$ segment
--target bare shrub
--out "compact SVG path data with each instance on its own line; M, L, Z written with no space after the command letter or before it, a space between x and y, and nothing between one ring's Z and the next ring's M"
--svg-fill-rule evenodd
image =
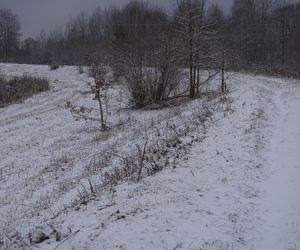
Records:
M144 177L153 175L169 165L174 160L185 154L191 145L191 142L185 141L184 137L189 135L190 127L187 121L185 124L178 126L174 123L168 124L170 123L165 124L165 127L157 128L156 133L149 137L145 137L143 141L133 146L129 152L125 153L105 152L107 153L102 154L103 159L107 159L106 164L109 168L103 173L103 187L112 187L126 180L139 181Z
M79 65L78 68L78 72L79 74L83 74L84 73L84 69L82 65Z
M49 69L53 71L57 70L59 67L59 65L55 64L51 64L53 65L49 65Z
M97 100L99 105L100 118L101 122L101 126L104 131L108 128L107 125L107 120L109 112L108 109L108 100L107 96L109 87L109 85L105 78L106 73L103 65L99 65L94 73L95 85L91 87L92 91L94 95L94 100Z
M128 84L128 88L132 99L131 101L138 107L143 107L155 104L165 104L168 98L174 90L178 87L180 80L180 71L177 69L173 69L165 67L153 68L149 68L140 66L128 68L128 74L126 75L126 79Z
M94 65L91 67L89 72L90 76L94 78L95 83L91 87L92 94L94 95L93 100L97 101L99 106L98 110L100 113L100 121L102 130L107 130L108 128L107 121L109 114L108 96L108 91L110 87L109 81L105 79L106 73L104 66L101 64L97 65ZM66 104L66 108L70 109L74 113L80 117L86 120L98 121L99 119L91 117L89 114L93 112L95 108L88 108L84 106L77 107L73 105L68 101Z
M22 100L40 92L45 91L49 89L49 81L45 78L39 77L34 77L25 75L21 77L16 77L0 76L0 106L5 106L12 103Z
M99 74L104 72L104 68L102 63L99 59L98 61L97 60L95 64L95 62L93 63L92 64L89 68L88 72L89 76L95 79ZM101 62L98 62L99 60Z

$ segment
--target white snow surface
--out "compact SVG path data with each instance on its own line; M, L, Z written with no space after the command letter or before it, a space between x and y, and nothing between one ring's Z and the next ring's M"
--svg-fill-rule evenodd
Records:
M180 111L187 116L201 101L188 102L181 107L170 108L159 111L134 110L126 109L128 102L124 87L116 85L110 92L111 112L110 124L125 124L110 132L101 131L97 122L80 120L65 107L67 101L77 105L97 105L92 99L88 84L93 80L86 75L79 75L75 67L64 67L52 72L45 66L0 64L0 72L11 75L29 74L46 76L50 81L51 89L19 103L0 109L0 249L137 249L238 250L300 250L300 81L232 73L229 79L235 112L225 115L217 113L207 127L199 132L203 140L192 145L186 155L153 176L147 177L138 182L125 182L98 195L85 205L69 206L83 189L88 186L88 177L96 183L101 181L101 170L87 168L93 156L101 151L120 149L128 150L145 136L144 132L176 117ZM29 243L28 234L40 229L51 237L39 243ZM58 232L63 238L56 241L54 232Z

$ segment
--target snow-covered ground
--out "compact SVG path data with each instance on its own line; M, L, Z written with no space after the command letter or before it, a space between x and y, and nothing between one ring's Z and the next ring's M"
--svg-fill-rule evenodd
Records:
M88 203L73 205L79 194L89 187L89 182L101 182L102 167L93 163L94 156L103 151L130 150L146 136L159 129L162 124L172 122L179 126L179 120L191 114L202 101L187 102L182 106L156 111L135 111L127 109L127 96L122 86L114 86L110 93L112 115L109 121L113 128L109 133L101 131L97 122L80 120L65 107L68 100L75 105L94 105L87 83L93 81L87 75L79 75L75 67L65 67L52 72L45 66L13 65L0 64L1 71L7 74L36 74L48 77L51 83L51 90L28 99L22 103L0 109L0 248L7 249L18 248L49 249L195 249L220 250L291 250L300 249L300 81L239 74L231 74L230 81L234 112L216 111L211 122L197 133L188 136L185 140L191 147L167 168L138 182L125 182L92 198ZM40 243L29 244L29 238L33 241L40 236L42 231L48 239Z

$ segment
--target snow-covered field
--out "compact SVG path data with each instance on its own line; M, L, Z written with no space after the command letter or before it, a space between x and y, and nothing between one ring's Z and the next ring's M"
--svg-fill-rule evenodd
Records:
M172 126L184 127L190 116L197 114L197 109L203 104L201 100L185 103L181 106L155 111L129 110L125 87L115 85L110 91L110 117L108 121L112 128L107 132L100 131L98 121L83 121L65 107L68 101L75 105L95 106L88 84L93 80L84 74L80 76L76 67L64 67L52 72L45 66L0 64L0 72L12 75L27 73L45 76L50 80L51 90L27 99L22 103L9 106L0 110L0 249L137 249L240 250L295 250L300 248L300 81L239 74L230 75L231 95L234 102L229 106L216 108L213 117L201 129L189 132L185 138L181 138L185 150L179 150L178 157L170 157L168 166L160 171L137 182L128 181L96 194L89 194L89 187L101 182L104 169L96 156L103 152L129 152L148 137L154 143L165 136L162 128ZM89 196L89 202L76 202L83 195ZM208 100L207 105L217 106L213 100Z

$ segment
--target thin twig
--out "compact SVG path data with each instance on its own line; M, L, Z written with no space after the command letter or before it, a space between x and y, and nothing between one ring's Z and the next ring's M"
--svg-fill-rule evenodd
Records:
M60 246L72 237L80 231L79 228L78 230L71 234L66 238L58 245L52 250L54 250L58 249Z

